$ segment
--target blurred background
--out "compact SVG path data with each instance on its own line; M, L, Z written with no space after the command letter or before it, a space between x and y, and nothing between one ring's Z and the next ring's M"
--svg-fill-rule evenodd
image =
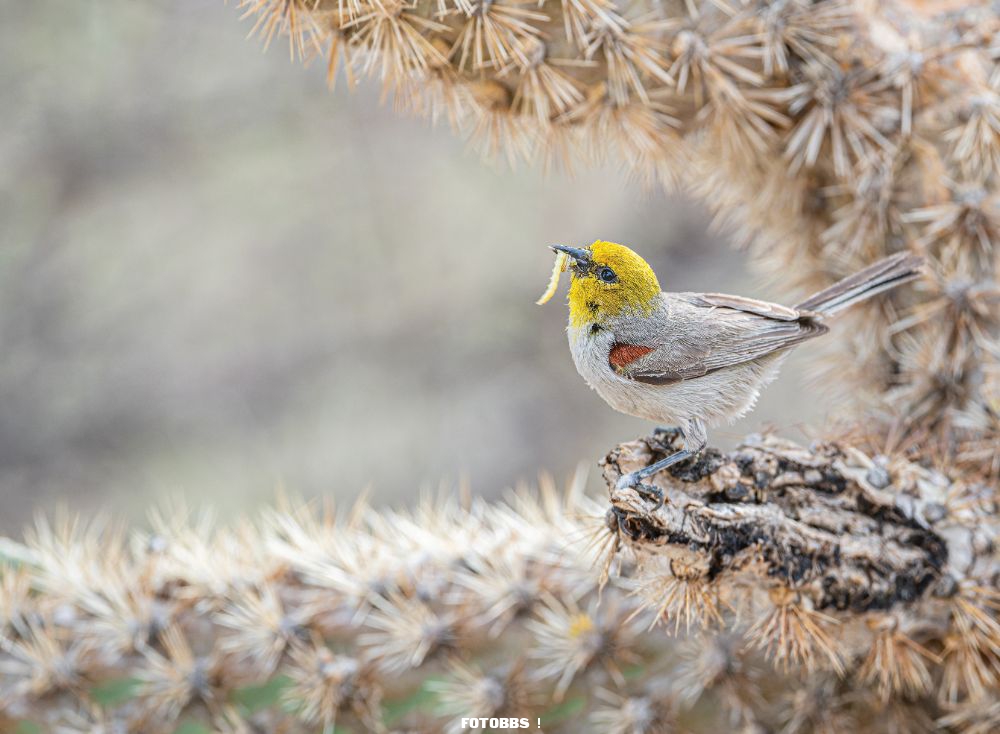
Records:
M305 69L289 60L284 42L264 54L235 5L216 0L40 0L4 4L0 37L0 338L0 533L16 533L37 510L106 508L134 520L165 495L182 494L232 513L272 499L278 486L308 496L324 494L348 501L369 485L377 503L407 503L420 488L467 481L474 491L491 496L546 469L563 479L582 461L592 467L613 445L648 431L647 423L611 412L575 373L565 340L565 286L546 308L534 306L553 266L547 243L587 244L597 238L619 240L647 255L667 289L732 291L787 301L795 296L755 279L722 235L708 233L706 211L689 201L644 191L616 170L580 171L575 177L486 165L448 130L397 115L379 101L376 83L327 92L322 62ZM748 419L711 437L717 446L771 422L800 438L793 426L825 416L824 393L808 387L800 349Z

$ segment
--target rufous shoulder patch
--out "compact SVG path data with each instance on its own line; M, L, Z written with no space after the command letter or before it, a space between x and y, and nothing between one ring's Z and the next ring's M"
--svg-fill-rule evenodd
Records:
M626 366L655 350L645 346L619 343L615 343L609 353L609 363L616 372L621 372Z

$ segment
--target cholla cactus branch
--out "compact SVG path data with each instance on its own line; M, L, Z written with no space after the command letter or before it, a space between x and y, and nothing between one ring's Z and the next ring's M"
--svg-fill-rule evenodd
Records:
M287 502L229 530L180 510L156 514L155 532L126 535L108 523L43 522L0 568L0 714L58 731L173 731L179 721L196 719L220 731L461 731L461 717L523 717L545 721L545 731L713 731L729 727L805 730L852 721L859 731L882 731L883 721L932 722L974 732L993 719L1000 672L1000 593L997 589L995 487L929 469L900 454L873 455L847 440L803 447L770 436L753 437L728 455L712 450L657 477L667 501L658 509L633 490L610 490L611 506L581 493L579 479L563 494L545 479L538 493L522 491L497 504L428 498L410 512L373 511L361 503L345 515ZM672 434L661 433L615 448L603 465L611 489L619 475L672 450ZM252 691L271 691L255 705Z
M636 551L668 556L671 562L688 570L688 582L704 577L718 585L738 585L742 580L760 589L793 588L800 596L808 596L814 609L825 612L891 611L932 595L935 589L957 582L952 572L963 578L969 565L981 572L974 563L973 536L985 528L967 528L961 537L953 533L946 542L943 527L956 528L947 511L949 481L943 476L904 461L893 464L872 461L858 451L833 444L815 446L810 450L771 438L752 438L728 457L710 449L692 465L675 468L664 482L665 504L654 512L634 488L613 492L608 518L621 540ZM676 451L670 436L660 435L618 448L605 460L605 475L611 487L622 474ZM944 571L950 561L963 571Z

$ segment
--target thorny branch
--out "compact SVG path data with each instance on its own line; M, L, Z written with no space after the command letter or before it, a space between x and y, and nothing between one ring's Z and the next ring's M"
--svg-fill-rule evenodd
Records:
M655 477L667 500L659 509L634 490L610 491L611 505L582 494L579 480L563 495L547 482L496 503L427 498L411 511L374 510L362 504L343 515L289 502L229 529L181 511L154 514L152 531L127 533L101 522L40 522L23 543L5 542L0 572L0 716L37 722L61 732L173 731L178 720L195 717L225 732L331 730L334 723L359 731L459 731L457 716L504 716L513 705L522 716L549 717L569 701L574 714L549 720L546 731L659 732L676 728L773 730L801 720L791 731L839 730L850 720L862 731L955 729L980 733L1000 723L994 702L1000 673L1000 637L995 486L926 468L903 453L879 455L848 439L804 447L770 436L754 436L728 454L714 450ZM607 483L675 448L670 432L616 447L603 464ZM272 686L281 706L247 707L247 687ZM399 718L391 711L414 697L428 679L433 702ZM105 702L98 692L128 680L128 696Z
M639 554L660 554L687 571L688 577L724 584L751 583L768 588L785 586L811 598L814 609L855 614L878 610L912 609L913 605L953 594L959 584L992 571L992 552L998 526L987 514L970 526L968 517L955 511L957 485L944 475L905 461L872 460L858 450L831 442L807 449L772 437L754 436L728 455L710 448L701 458L672 467L656 480L666 496L664 505L657 510L634 489L612 490L608 521L624 544ZM604 461L604 474L610 488L622 473L639 468L673 451L673 436L660 433L616 448ZM985 485L964 490L988 498L991 489Z

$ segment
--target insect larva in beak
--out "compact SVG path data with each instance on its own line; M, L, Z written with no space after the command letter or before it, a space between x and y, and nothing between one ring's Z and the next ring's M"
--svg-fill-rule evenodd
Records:
M554 295L558 287L560 274L568 269L568 257L567 253L559 252L556 256L554 267L546 290L540 298L536 302L537 305L542 305L548 302Z

